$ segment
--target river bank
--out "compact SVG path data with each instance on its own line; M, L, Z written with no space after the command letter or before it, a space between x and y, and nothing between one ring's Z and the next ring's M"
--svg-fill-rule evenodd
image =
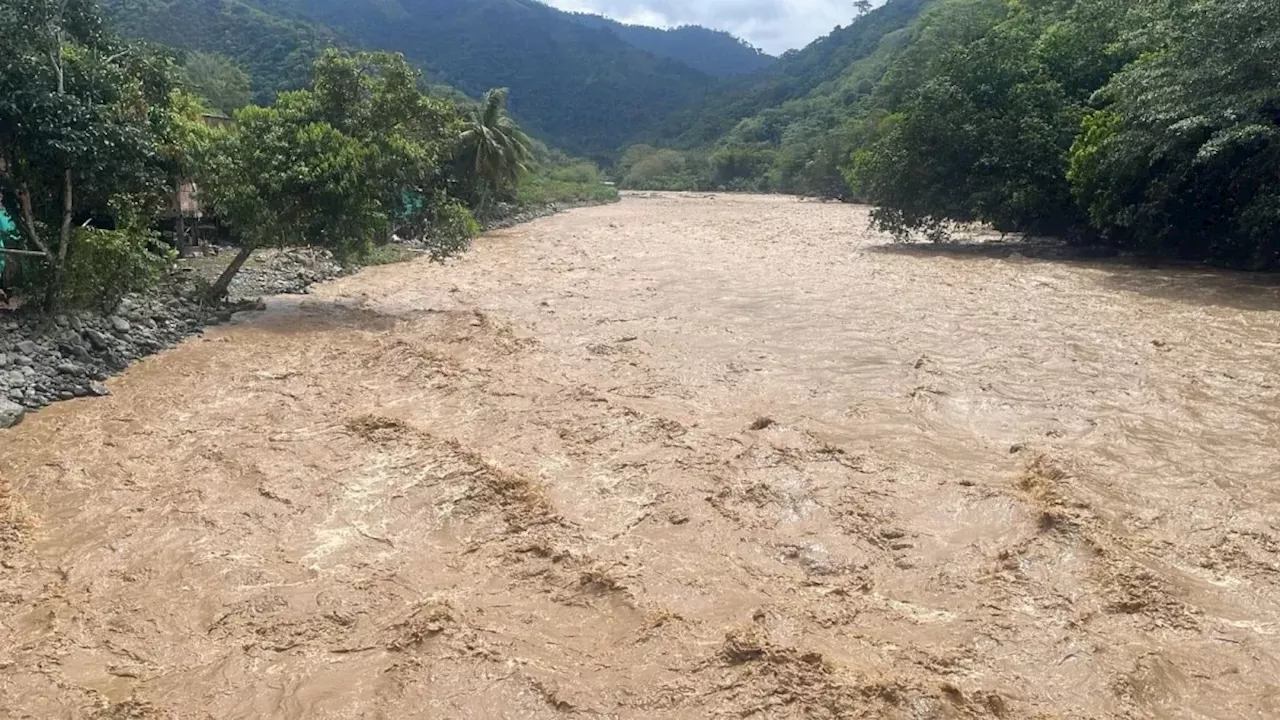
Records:
M127 296L113 312L74 311L51 318L33 313L0 313L0 429L13 426L27 413L61 400L110 394L103 381L142 358L171 347L209 327L225 322L239 309L258 307L257 299L265 296L303 293L316 283L325 282L363 267L360 262L343 266L328 251L306 248L259 250L234 280L225 303L211 304L203 299L205 289L227 263L233 253L181 260L159 286L148 294ZM513 208L482 224L484 231L507 228L576 207L572 204L552 204L529 208ZM402 245L412 251L417 244L409 240ZM416 256L410 251L398 259Z

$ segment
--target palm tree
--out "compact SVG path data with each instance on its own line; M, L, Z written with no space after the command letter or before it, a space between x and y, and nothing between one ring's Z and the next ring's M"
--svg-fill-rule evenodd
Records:
M488 90L479 104L469 109L464 115L465 128L459 137L459 168L484 195L501 193L514 187L521 175L531 170L534 160L531 141L506 112L507 88Z

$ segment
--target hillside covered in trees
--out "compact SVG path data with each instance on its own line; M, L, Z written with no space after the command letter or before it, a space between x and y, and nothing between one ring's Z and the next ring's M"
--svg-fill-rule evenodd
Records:
M256 100L268 103L275 92L303 86L311 63L327 45L400 52L425 71L431 82L449 85L474 98L493 87L510 87L510 109L534 134L567 151L605 157L636 136L704 95L722 77L747 73L769 66L774 59L726 33L691 27L666 30L630 26L593 16L563 12L533 0L394 0L390 2L339 2L335 0L106 0L108 12L125 35L150 39L178 49L222 54L249 74Z
M677 61L714 77L723 78L751 74L772 66L777 60L759 49L725 31L689 25L666 29L623 23L602 16L583 13L573 13L570 17L584 26L609 30L629 44L658 57Z
M875 222L900 237L946 238L952 222L986 222L1003 231L1051 234L1078 242L1258 269L1280 268L1280 4L1266 0L1146 0L1124 4L1109 0L892 0L770 68L712 95L624 152L617 169L627 187L765 190L862 200L876 205Z

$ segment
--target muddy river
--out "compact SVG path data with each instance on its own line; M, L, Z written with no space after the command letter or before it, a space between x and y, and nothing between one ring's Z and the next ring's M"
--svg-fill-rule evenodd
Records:
M248 314L112 379L113 397L61 403L0 434L0 718L973 718L1275 718L1280 705L1280 285L1257 276L896 248L868 229L865 208L779 198L651 196L560 215L482 238L473 251L445 266L424 261L373 268Z

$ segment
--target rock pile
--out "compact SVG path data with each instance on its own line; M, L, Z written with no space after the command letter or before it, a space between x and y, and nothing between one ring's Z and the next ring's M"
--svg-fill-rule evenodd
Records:
M207 307L198 302L196 293L184 293L172 286L168 292L151 297L128 296L112 315L80 312L64 314L51 319L29 314L0 322L0 427L8 427L22 418L16 408L37 409L57 400L110 393L101 381L140 358L171 346L208 325L229 319L232 311L226 307Z
M482 230L487 231L509 228L544 217L553 215L564 210L579 206L579 204L559 205L554 203L540 206L522 207L503 203L498 206L491 216L481 220ZM587 206L595 203L586 203Z
M305 291L310 285L337 277L347 271L328 250L312 248L288 248L277 250L263 250L256 254L254 260L243 268L232 282L228 293L231 300L236 301L278 294L297 294Z

